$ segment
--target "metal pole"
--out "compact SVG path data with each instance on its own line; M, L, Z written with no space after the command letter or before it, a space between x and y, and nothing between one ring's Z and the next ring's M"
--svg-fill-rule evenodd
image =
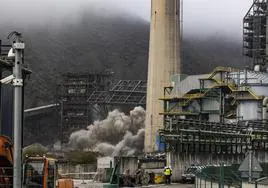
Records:
M252 151L249 151L249 183L253 182L252 181Z
M3 129L2 123L3 125L2 116L2 110L0 110L0 135L4 134L2 133ZM2 85L0 82L0 106L2 109ZM2 68L0 68L0 79L2 79ZM0 48L1 50L1 45ZM1 39L0 41L1 43Z
M13 188L21 188L22 186L22 157L21 159L22 145L21 141L22 135L22 112L23 108L22 103L22 91L23 87L22 70L22 58L23 54L24 44L21 40L21 34L14 32L15 36L15 40L13 43L13 47L15 51L15 59L13 71L14 81L13 79L14 93L14 125L14 155L13 160L14 158L13 181Z
M221 162L220 167L220 188L224 188L224 162Z

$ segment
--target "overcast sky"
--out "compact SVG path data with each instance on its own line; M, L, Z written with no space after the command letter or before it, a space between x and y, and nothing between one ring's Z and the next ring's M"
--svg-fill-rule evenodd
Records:
M244 16L252 4L252 0L183 0L183 25L185 32L190 33L195 33L198 31L205 33L219 33L232 34L235 36L242 36L242 21ZM128 7L128 9L137 14L148 20L150 15L150 0L116 0L120 2L122 7Z
M0 7L2 7L0 13L0 22L9 22L16 23L20 22L25 23L37 23L42 25L43 22L50 22L59 18L63 18L74 19L79 17L79 11L87 6L92 7L102 7L104 11L110 11L115 12L121 10L129 11L131 14L135 14L149 21L150 11L150 0L0 0ZM208 33L227 33L236 36L241 36L242 30L242 21L243 17L249 8L253 0L183 0L184 8L184 27L185 33L195 33L199 32Z

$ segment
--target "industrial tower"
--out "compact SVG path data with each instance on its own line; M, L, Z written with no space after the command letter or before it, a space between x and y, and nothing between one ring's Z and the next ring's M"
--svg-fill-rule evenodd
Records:
M163 125L163 116L158 115L163 109L163 103L159 100L163 95L163 88L170 85L170 76L181 73L180 48L180 0L151 0L151 15L150 38L149 54L148 73L148 85L147 92L146 111L147 109L146 118L146 123L145 148L145 152L152 152L157 150L156 140L158 131Z
M267 26L268 22L268 1L266 0L254 0L252 5L243 20L244 25L243 26L243 54L253 60L253 66L254 70L261 71L266 71L267 67L268 57L268 36L267 38L268 32Z

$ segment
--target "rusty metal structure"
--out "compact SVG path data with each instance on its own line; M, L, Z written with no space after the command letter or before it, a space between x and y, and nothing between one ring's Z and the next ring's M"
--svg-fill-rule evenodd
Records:
M268 150L267 140L268 138L268 123L266 117L261 114L266 114L266 108L263 109L262 105L267 89L267 73L258 72L246 70L241 70L225 67L217 67L213 72L209 74L188 76L180 75L172 80L176 82L174 87L168 87L164 88L165 97L161 98L164 104L163 111L159 114L163 115L164 121L164 128L159 130L161 142L165 143L166 151L193 153L203 152L210 153L230 153L235 154L239 153L244 154L249 149L254 149Z
M58 85L58 89L57 93L58 97L58 102L61 106L60 110L61 116L60 120L61 138L62 142L64 143L68 142L69 137L72 132L82 129L86 128L92 120L91 113L91 108L87 101L88 97L91 96L94 91L99 91L108 90L111 84L111 79L112 75L111 72L97 72L99 73L93 72L95 73L69 73L62 75L63 82Z
M67 143L71 133L78 130L83 129L91 123L93 119L92 115L96 114L105 118L109 110L109 109L117 107L134 107L139 105L145 107L146 101L146 96L147 82L144 80L122 80L114 81L112 72L101 72L99 73L70 73L62 75L63 82L58 85L57 97L58 99L60 118L60 135L62 143Z
M113 85L109 91L95 91L89 96L88 101L89 103L93 105L94 104L114 106L119 105L133 106L137 106L139 105L145 107L146 101L146 94L147 84L146 80L119 80Z
M178 120L170 121L170 124L165 127L165 129L160 130L161 139L166 145L165 149L167 151L183 153L193 153L197 154L204 153L208 153L218 155L226 154L229 155L245 155L247 151L251 150L258 151L268 151L268 121L240 121L236 123L223 123L211 122L195 120L186 119L184 120Z
M261 66L262 70L263 69L267 61L268 54L267 41L267 31L266 27L268 22L267 15L268 17L267 10L267 5L268 1L266 0L254 0L252 5L249 10L245 16L243 20L244 25L243 28L243 53L244 55L253 59L253 67L256 65Z

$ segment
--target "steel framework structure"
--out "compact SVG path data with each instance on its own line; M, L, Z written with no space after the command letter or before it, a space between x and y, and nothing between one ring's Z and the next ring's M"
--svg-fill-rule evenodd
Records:
M257 150L268 151L268 121L240 121L235 124L230 124L207 122L196 120L180 120L171 118L169 124L165 124L164 129L159 130L161 142L165 143L165 147L166 151L169 151L183 153L209 153L218 155L225 154L245 154L249 150Z
M176 96L176 92L172 93L173 87L168 87L164 88L165 97L161 99L164 103L164 111L159 114L163 115L164 121L164 128L159 131L160 138L161 142L165 144L166 151L186 153L195 153L232 154L243 154L250 149L259 150L268 150L268 121L239 121L235 124L228 124L223 122L227 119L239 119L236 113L237 103L244 100L259 101L260 103L263 99L263 96L256 95L249 87L245 87L244 83L248 81L246 77L242 81L240 78L241 71L232 69L227 67L217 67L211 74L199 79L200 84L200 88L194 88L181 96ZM216 110L203 109L203 105L202 100L215 100L219 101L219 108ZM208 114L218 114L220 117L220 122L218 123L211 122L206 118ZM189 111L188 108L194 101L199 103L201 109L194 111Z
M120 80L108 91L96 91L91 94L88 99L88 101L90 104L121 105L138 105L145 106L146 102L146 96L147 82L144 80Z
M92 118L91 115L91 108L87 102L88 97L95 91L106 90L110 87L111 83L110 81L112 76L110 72L100 72L96 73L69 73L62 75L63 79L63 83L59 84L58 91L57 93L59 102L61 105L60 114L61 112L61 120L60 124L61 130L61 139L63 143L68 142L69 135L73 132L85 128L90 122Z
M164 122L169 121L168 118L175 116L178 118L181 116L186 116L187 119L193 119L206 120L207 114L211 113L215 114L219 114L220 119L223 123L224 118L231 119L236 118L236 107L237 103L241 100L257 100L259 101L263 99L263 96L259 96L254 93L250 88L246 87L240 87L243 85L239 85L232 83L235 79L237 83L239 79L240 70L233 69L228 67L216 67L213 72L206 77L199 79L200 84L200 88L194 88L188 93L186 93L181 96L174 96L173 87L168 87L164 88L164 97L160 99L163 101L164 105L163 112L159 113L164 116ZM202 99L214 99L218 101L220 105L219 109L215 110L204 110L203 105ZM200 110L188 110L188 107L194 102L198 102L200 106ZM232 77L235 77L230 79L230 74L235 74L239 74ZM228 98L226 97L228 94Z
M266 40L267 30L266 32L267 18L268 14L267 13L267 0L254 0L254 1L251 7L245 16L243 20L244 24L243 35L243 54L253 59L253 65L259 65L264 66L267 60L267 44Z

